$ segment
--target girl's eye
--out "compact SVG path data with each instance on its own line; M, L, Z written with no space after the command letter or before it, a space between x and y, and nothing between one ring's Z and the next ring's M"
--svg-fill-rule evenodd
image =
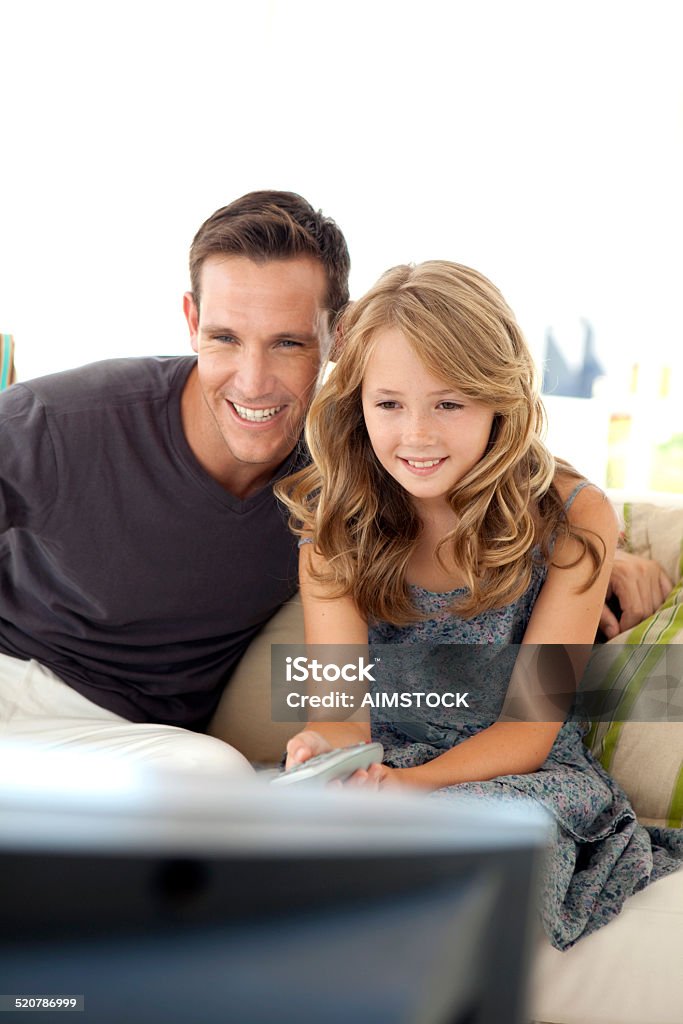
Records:
M379 402L377 405L378 408L386 410L390 410L398 408L398 403L394 401L388 401Z
M454 401L447 400L440 403L438 406L446 411L463 409L463 405Z
M302 343L291 339L281 339L278 343L280 347L287 348L291 348L302 347Z

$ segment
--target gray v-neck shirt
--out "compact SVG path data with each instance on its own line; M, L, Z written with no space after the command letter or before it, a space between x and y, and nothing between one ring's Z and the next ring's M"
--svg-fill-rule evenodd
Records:
M202 469L189 447L181 423L180 398L195 358L170 357L109 360L13 386L0 395L0 651L15 657L38 660L88 699L134 722L150 721L199 729L206 726L229 676L254 634L297 589L297 545L288 530L285 511L274 499L271 482L243 501L230 494ZM306 464L301 446L278 468L273 481Z

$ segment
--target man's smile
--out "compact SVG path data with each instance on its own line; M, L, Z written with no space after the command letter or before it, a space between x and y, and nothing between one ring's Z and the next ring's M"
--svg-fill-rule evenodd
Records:
M260 424L271 421L278 416L281 411L286 408L285 404L259 408L241 405L237 403L226 400L241 422Z

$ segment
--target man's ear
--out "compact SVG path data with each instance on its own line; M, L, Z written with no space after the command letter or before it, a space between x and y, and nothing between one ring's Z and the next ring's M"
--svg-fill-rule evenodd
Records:
M198 352L199 311L192 292L187 291L183 297L183 311L188 324L190 335L191 343L193 351Z

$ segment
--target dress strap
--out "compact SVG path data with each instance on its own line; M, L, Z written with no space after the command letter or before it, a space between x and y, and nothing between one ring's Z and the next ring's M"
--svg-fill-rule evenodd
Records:
M583 480L577 484L564 503L565 512L569 510L579 492L587 486L592 486L591 482L587 480Z

